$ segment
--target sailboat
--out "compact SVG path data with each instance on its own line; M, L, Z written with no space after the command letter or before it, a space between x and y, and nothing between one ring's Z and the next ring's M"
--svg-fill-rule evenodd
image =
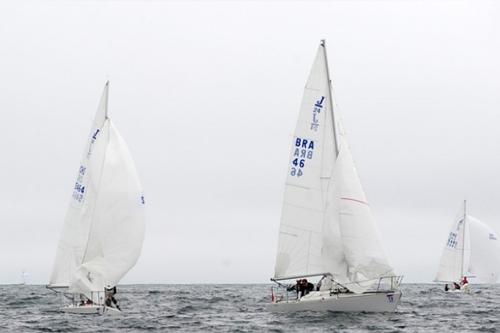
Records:
M108 116L108 101L109 81L104 89L81 160L59 243L50 282L47 287L64 295L72 302L63 308L63 312L86 314L120 313L119 307L112 305L113 290L125 274L134 266L140 255L144 236L144 198L134 163L125 142Z
M21 275L21 284L23 285L27 285L28 283L28 279L29 275L23 268Z
M297 124L293 138L284 196L274 277L270 279L278 285L272 288L272 301L267 307L269 311L281 312L311 310L316 311L365 312L378 312L395 311L402 297L398 287L403 277L395 275L381 244L378 230L363 190L341 125L334 110L325 43L322 39L306 84Z
M451 284L449 291L459 292L466 292L470 291L470 285L466 278L471 278L480 283L497 283L500 273L500 243L497 235L489 226L467 213L467 203L465 200L451 226L442 254L436 277L434 281L449 284ZM461 285L459 289L452 288L454 283Z

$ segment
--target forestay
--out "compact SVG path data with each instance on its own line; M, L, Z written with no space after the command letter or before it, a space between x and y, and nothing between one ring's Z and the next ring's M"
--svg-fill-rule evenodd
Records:
M58 247L55 264L49 285L54 287L67 286L71 292L82 293L90 297L91 291L103 291L105 287L115 286L128 270L135 265L141 250L144 233L144 199L142 190L132 158L124 141L107 115L108 84L106 84L80 165L73 193Z

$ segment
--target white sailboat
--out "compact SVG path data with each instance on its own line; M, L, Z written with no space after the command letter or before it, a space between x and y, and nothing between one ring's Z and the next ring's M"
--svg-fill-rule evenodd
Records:
M23 268L21 275L21 284L23 285L27 285L28 283L28 279L29 275Z
M58 247L54 266L48 288L61 292L71 300L71 304L64 307L63 311L73 313L120 313L119 307L111 303L113 289L124 275L134 266L140 254L144 236L144 198L133 160L124 141L107 114L109 82L105 86L92 126L78 171L77 177Z
M462 206L451 226L441 258L436 277L434 281L443 283L450 284L449 291L470 291L470 286L468 282L464 283L463 278L474 278L475 282L484 283L497 283L500 273L500 243L496 234L489 226L477 219L467 214L466 200ZM459 290L453 287L454 283L462 286Z
M395 275L388 261L380 241L377 228L356 171L352 157L339 122L334 112L325 43L322 40L306 84L296 129L294 134L285 189L279 235L279 243L274 276L271 280L277 283L279 295L273 294L272 301L267 308L271 311L360 311L375 312L394 311L400 301L401 293L398 289L402 277ZM314 286L311 281L320 279L322 284Z

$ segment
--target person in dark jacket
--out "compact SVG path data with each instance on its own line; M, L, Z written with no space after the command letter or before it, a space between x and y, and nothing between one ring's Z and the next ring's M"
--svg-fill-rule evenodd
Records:
M117 292L116 285L115 287L108 289L106 289L106 296L105 305L109 307L114 307L119 310L121 311L121 309L119 306L117 301L114 296Z
M314 290L314 284L310 282L307 282L307 286L306 293L308 293Z

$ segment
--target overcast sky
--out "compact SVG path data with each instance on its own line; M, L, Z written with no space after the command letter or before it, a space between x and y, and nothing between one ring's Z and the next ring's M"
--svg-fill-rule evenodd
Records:
M449 227L464 197L469 200L470 212L500 233L500 6L493 1L447 2L428 1L292 2L210 2L112 1L100 2L14 1L0 3L0 147L1 155L0 189L0 283L19 283L22 269L28 270L32 283L47 283L82 151L105 81L110 79L109 114L131 149L147 199L147 227L142 256L122 283L226 283L268 282L274 271L282 197L292 136L306 80L320 39L326 38L336 100L358 170L388 254L397 272L404 275L406 282L428 282L433 279Z

